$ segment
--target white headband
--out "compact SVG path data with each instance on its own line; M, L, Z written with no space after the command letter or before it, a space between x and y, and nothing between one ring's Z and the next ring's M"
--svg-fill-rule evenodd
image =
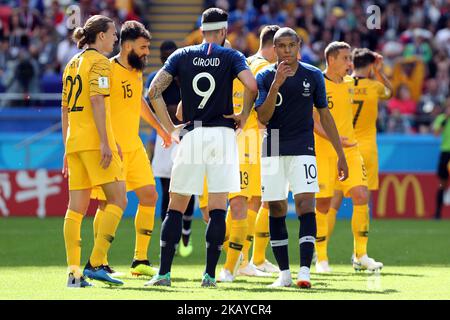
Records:
M204 32L205 31L219 30L223 28L228 28L228 24L227 21L221 21L223 22L218 22L202 23L201 28Z

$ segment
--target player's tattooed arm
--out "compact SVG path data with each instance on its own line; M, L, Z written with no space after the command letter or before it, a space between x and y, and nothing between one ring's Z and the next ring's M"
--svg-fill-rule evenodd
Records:
M169 73L163 69L161 69L156 75L152 82L150 86L149 93L149 97L151 100L160 98L162 97L162 93L166 90L173 80L173 76Z
M156 114L160 120L163 125L170 133L176 129L167 111L167 106L162 96L162 94L167 88L173 80L173 76L163 69L161 69L156 75L151 84L148 92L148 96L152 105L155 109Z

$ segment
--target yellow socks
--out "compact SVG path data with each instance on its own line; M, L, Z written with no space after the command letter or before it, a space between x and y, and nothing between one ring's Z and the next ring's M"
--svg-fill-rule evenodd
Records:
M369 226L369 207L366 203L366 205L353 205L352 225L352 229L354 237L354 247L355 253L357 258L359 258L367 253L367 249Z
M328 226L328 239L330 238L334 230L336 219L337 211L335 208L331 207L330 208L327 214Z
M93 267L97 267L102 265L104 257L106 257L111 244L114 239L116 230L122 217L123 211L120 207L116 206L117 205L108 204L104 210L104 214L102 218L99 222L98 232L90 258L90 262Z
M104 215L104 211L99 208L98 208L95 215L93 223L94 235L94 242L98 234L98 230L100 222ZM104 265L108 265L108 263L107 256L104 256L102 264Z
M241 220L231 220L231 226L229 242L229 248L227 252L226 261L224 267L226 269L233 273L235 269L239 256L240 255L244 245L244 242L248 232L248 223L246 218Z
M225 252L227 254L229 246L229 242L231 226L232 217L231 216L231 210L229 205L227 212L226 219L226 232L223 245L223 249Z
M80 266L81 256L81 225L83 217L83 214L78 213L69 209L68 209L65 216L63 229L64 237L67 259L67 263L69 268L69 272L72 272L77 279L81 276Z
M247 233L245 236L244 246L242 251L243 253L243 260L242 264L245 266L249 261L249 251L254 239L255 226L255 222L257 214L255 211L248 209L247 212L247 219L248 227L246 231Z
M135 218L135 227L136 235L134 260L149 260L147 255L149 243L150 242L154 225L155 207L148 207L139 205Z
M270 240L269 225L269 209L261 206L259 210L256 218L255 229L255 234L253 250L253 262L255 265L259 265L265 262L266 258L266 249L268 245Z
M318 260L319 261L328 261L327 250L327 246L328 238L327 240L328 232L328 221L327 214L324 214L320 212L316 209L315 211L316 215L317 232L316 243L316 249Z

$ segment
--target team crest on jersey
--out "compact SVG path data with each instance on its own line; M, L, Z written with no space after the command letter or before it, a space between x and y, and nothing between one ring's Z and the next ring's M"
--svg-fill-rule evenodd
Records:
M310 87L311 85L307 80L306 78L303 82L303 88L304 90L302 94L305 97L309 97L311 94Z
M233 97L236 98L243 98L243 93L238 91L236 91L233 93Z
M99 77L98 80L98 87L102 89L107 89L109 88L109 84L108 77Z

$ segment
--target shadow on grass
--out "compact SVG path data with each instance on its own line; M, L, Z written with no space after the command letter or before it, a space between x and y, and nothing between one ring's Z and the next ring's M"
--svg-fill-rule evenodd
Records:
M197 292L209 290L220 291L244 291L250 293L263 293L268 292L273 293L280 292L303 293L307 294L322 293L337 293L360 294L370 294L387 295L401 292L395 289L375 290L349 289L328 288L325 284L323 288L318 287L322 284L316 283L314 288L306 289L301 289L295 286L293 287L285 288L245 288L220 287L212 289L197 287L178 287L180 286L172 287L141 287L137 288L133 287L114 287L111 289L117 290L151 292L167 292L168 294L174 292L178 293L185 292L191 292L195 291Z
M396 273L382 272L378 274L376 273L357 272L359 273L354 272L356 273L351 273L349 274L353 276L366 277L375 276L379 275L381 277L392 276L411 277L425 277L425 275L421 274L401 273Z
M313 278L322 279L330 279L328 280L339 278L341 279L346 278L357 277L361 277L368 278L366 277L376 276L385 277L390 276L413 277L425 277L425 275L421 274L401 273L397 273L383 272L379 273L365 272L335 272L331 273L324 273L320 274L314 273L312 275Z

